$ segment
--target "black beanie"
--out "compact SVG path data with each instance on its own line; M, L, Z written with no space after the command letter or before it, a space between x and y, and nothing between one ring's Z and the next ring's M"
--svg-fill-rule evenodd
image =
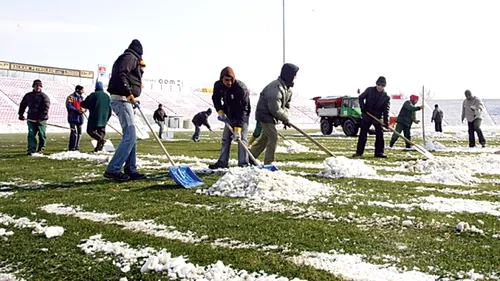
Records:
M212 111L212 109L210 108L208 108L207 111L206 111L208 115L211 115Z
M41 85L39 86L43 87L41 80L37 79L33 81L32 87L34 88L36 85Z
M75 87L75 91L78 91L83 89L84 87L80 85L78 85Z
M131 43L128 48L134 51L140 56L144 55L143 54L143 49L142 45L140 41L136 39L134 39Z
M472 94L470 90L466 90L465 93L465 95L471 95L472 97Z
M377 79L376 84L377 85L381 85L386 86L386 78L383 76L381 76Z

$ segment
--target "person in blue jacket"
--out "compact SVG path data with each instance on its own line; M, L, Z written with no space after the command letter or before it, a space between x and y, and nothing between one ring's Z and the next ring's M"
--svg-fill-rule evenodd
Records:
M77 85L75 88L75 92L68 96L66 100L66 106L68 114L67 119L71 129L69 143L69 151L78 151L81 137L82 133L82 126L84 119L83 113L85 112L85 109L81 107L81 103L83 100L84 87Z

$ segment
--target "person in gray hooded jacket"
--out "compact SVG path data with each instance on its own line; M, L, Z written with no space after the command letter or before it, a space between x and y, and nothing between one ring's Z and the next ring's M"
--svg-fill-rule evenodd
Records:
M294 80L299 69L296 65L289 63L285 63L282 67L280 76L266 86L260 94L256 109L255 119L260 122L263 130L260 137L250 150L252 154L256 159L265 150L264 164L270 164L274 161L278 138L278 132L275 125L282 121L286 129L289 125L289 115L290 103L292 96L292 88L294 85Z
M463 102L461 120L467 119L468 125L469 143L469 147L475 147L475 133L477 133L480 144L484 147L486 146L486 141L480 127L481 126L483 110L484 110L484 105L480 99L475 96L473 96L470 90L465 90L465 96L466 98Z

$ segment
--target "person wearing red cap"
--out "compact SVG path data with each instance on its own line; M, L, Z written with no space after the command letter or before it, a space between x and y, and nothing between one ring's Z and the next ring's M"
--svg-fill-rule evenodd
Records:
M399 113L397 118L397 122L395 130L399 133L403 132L404 136L409 140L411 140L411 127L413 123L418 124L420 121L416 119L416 111L422 110L422 106L415 106L419 99L418 95L411 95L409 100L404 103ZM391 138L390 143L390 147L392 148L397 140L398 139L398 135L394 133ZM406 141L406 148L411 148L411 144Z
M222 137L222 142L219 159L216 163L208 166L211 169L227 168L230 154L230 147L232 140L238 141L239 138L244 145L248 145L248 141L247 137L249 118L251 107L249 97L249 92L245 84L241 80L236 80L234 72L232 68L228 66L221 71L219 79L214 85L212 99L216 110L218 114L218 120L228 124L233 128L234 133L233 135L225 125ZM247 151L238 142L238 166L243 167L248 166L249 157Z

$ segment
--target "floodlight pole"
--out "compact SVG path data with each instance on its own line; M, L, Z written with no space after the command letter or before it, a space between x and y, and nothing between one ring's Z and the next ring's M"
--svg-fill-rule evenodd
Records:
M422 121L421 119L422 127L422 132L423 140L424 146L426 142L425 127L425 113L424 115L425 109L425 95L424 86L422 86Z
M285 0L283 0L282 3L283 23L282 22L283 32L282 30L283 34L283 64L285 64Z

